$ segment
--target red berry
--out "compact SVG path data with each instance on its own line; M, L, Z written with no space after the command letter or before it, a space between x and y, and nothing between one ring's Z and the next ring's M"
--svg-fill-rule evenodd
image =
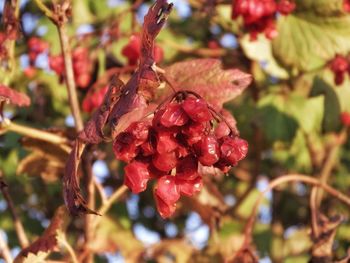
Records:
M124 178L124 183L132 192L136 194L146 190L148 180L150 179L150 175L146 164L138 161L134 161L126 165L124 169L125 173Z
M169 205L176 203L180 197L180 193L178 187L175 182L175 177L173 176L163 176L158 180L157 185L155 191L155 195L159 197L164 202Z
M215 132L214 132L217 139L219 139L225 136L228 136L231 132L230 128L228 126L225 122L221 121L223 122L218 123L218 126L215 128Z
M129 42L122 50L122 54L129 59L128 60L129 65L136 65L140 56L141 44L141 39L139 35L132 35L129 40Z
M187 115L184 111L180 104L176 103L170 103L166 106L165 110L160 119L161 124L166 127L178 126L182 126L187 123L188 119L189 119Z
M194 155L190 155L178 161L178 163L176 167L176 176L178 179L185 180L192 180L198 177L198 162Z
M288 0L282 0L278 3L277 8L278 12L279 12L283 15L287 15L294 11L296 4L295 3Z
M331 70L335 73L339 72L343 72L347 71L349 67L349 63L345 57L341 55L336 55L334 59L331 61L330 66Z
M197 193L200 192L203 186L202 177L198 175L197 177L192 180L183 180L176 177L176 183L181 194L187 195L188 196L192 196Z
M206 166L210 166L214 164L219 160L220 156L219 144L215 136L211 135L208 135L203 137L202 141L199 142L195 145L199 158L198 158L201 163L202 164Z
M35 75L37 71L36 68L30 66L25 69L24 70L24 74L29 78L33 78Z
M212 119L212 115L209 110L207 103L202 99L190 97L189 97L184 100L182 106L184 110L188 115L191 119L197 122L206 122L211 120Z
M175 212L176 208L176 203L172 204L169 205L164 202L161 198L156 195L155 194L155 198L157 209L161 217L165 219L165 218L169 218Z
M178 146L178 144L176 138L175 138L173 133L159 131L158 133L157 131L156 139L157 143L156 144L156 149L159 154L170 152L175 150Z
M168 152L170 153L165 153L161 154L157 153L153 156L152 161L153 165L159 170L161 171L168 172L174 168L176 167L177 162L177 158L175 152Z
M28 42L28 46L30 51L34 53L39 54L45 51L49 48L49 44L45 41L44 41L39 38L35 37L31 37Z
M341 119L342 124L346 127L350 127L350 113L348 112L342 112L340 117Z
M199 122L190 122L182 129L182 133L186 136L187 140L188 145L192 145L196 143L202 139L206 127L205 123Z
M222 158L227 161L230 165L235 165L241 160L245 157L248 151L248 143L244 140L240 138L237 137L233 138L228 136L223 138L223 141L220 147L221 154L221 158Z
M64 60L62 56L61 55L57 55L55 56L49 56L49 65L52 70L56 72L57 75L61 76L64 72Z
M344 0L343 3L343 8L345 12L350 12L350 0Z
M134 143L134 138L132 134L128 132L121 132L116 138L113 145L113 150L116 157L116 159L121 160L127 162L129 162L137 156L139 150Z
M105 86L96 91L86 95L83 101L82 106L83 111L87 112L89 113L93 111L101 105L104 99L104 97L108 90L108 86Z
M150 124L150 122L146 121L138 121L140 122L135 122L131 124L130 125L126 130L126 131L131 133L134 137L134 141L133 143L137 146L138 146L146 142L148 138L149 134Z

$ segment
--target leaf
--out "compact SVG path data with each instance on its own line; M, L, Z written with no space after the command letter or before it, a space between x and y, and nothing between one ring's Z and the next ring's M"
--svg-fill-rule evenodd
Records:
M176 63L166 68L166 76L172 81L176 83L176 87L186 90L191 90L197 93L206 99L210 103L218 107L222 107L222 104L231 100L232 100L243 92L252 81L252 76L237 69L223 70L220 60L214 59L195 59Z
M326 132L337 131L340 127L340 119L339 117L341 112L340 103L337 95L333 88L327 83L323 80L318 77L315 77L314 80L310 96L315 96L324 95L324 114L322 126L323 126L323 131Z
M25 106L29 106L31 102L29 97L25 94L12 89L2 84L0 84L0 104L3 100L4 101L11 104L22 107Z
M132 231L124 228L119 224L118 220L114 220L110 217L106 216L103 216L96 227L95 233L96 233L95 237L88 246L96 253L105 253L107 252L114 253L119 250L120 252L128 262L140 262L140 257L144 250L142 243L136 239L133 235Z
M307 10L307 11L311 10L311 11L321 15L334 15L338 13L344 12L343 9L343 4L344 0L335 0L331 1L327 0L296 0L297 11L298 10L303 10L303 11Z
M241 38L240 41L241 46L245 54L249 59L254 60L258 62L262 65L263 70L272 76L276 77L280 79L286 79L289 77L289 73L282 67L278 63L274 57L272 53L272 46L271 42L264 36L261 33L256 41L251 41L249 34Z
M322 67L337 54L345 54L350 51L350 15L344 15L342 16L338 15L326 17L314 14L312 11L307 13L302 13L292 14L278 19L278 29L279 35L272 41L273 53L280 64L289 69L299 71L311 71Z
M331 262L333 258L333 250L334 240L338 226L344 221L343 217L338 215L331 218L328 218L321 214L318 217L318 222L317 222L319 230L318 236L314 237L314 241L311 252L312 256L310 262L313 263L327 262Z
M67 210L63 205L57 208L49 226L48 227L41 236L28 247L22 250L14 260L15 263L26 262L43 262L50 252L54 251L57 247L56 232L59 230L64 231L66 228L69 222Z

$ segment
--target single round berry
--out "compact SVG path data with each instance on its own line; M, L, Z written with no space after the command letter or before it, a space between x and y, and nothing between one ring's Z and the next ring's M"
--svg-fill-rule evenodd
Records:
M147 183L150 178L150 176L148 168L146 164L138 161L132 161L132 162L125 166L124 170L125 172L124 179L124 183L132 192L136 194L146 190L147 186Z

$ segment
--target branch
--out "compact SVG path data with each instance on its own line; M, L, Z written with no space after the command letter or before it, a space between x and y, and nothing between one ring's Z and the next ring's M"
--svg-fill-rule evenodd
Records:
M6 262L13 262L13 259L9 248L7 244L4 239L3 239L1 235L0 236L0 256L1 254L5 261Z
M59 145L61 148L67 152L71 152L71 148L67 145L69 144L69 140L68 139L61 136L37 129L29 127L6 120L6 122L1 123L0 127L0 131L6 131L4 132L10 131L26 136L36 139Z
M56 237L59 244L66 248L71 258L73 263L77 263L79 262L76 255L74 250L69 243L66 238L66 236L64 232L60 230L57 230L57 237Z
M65 24L67 20L67 12L71 5L61 4L56 6L56 13L58 17L56 24L58 30L61 47L64 61L65 69L65 80L67 88L69 101L72 114L75 122L75 126L77 131L81 131L83 128L83 122L81 116L77 94L74 76L73 66L70 46L69 43L69 38L66 29Z
M28 246L29 242L25 232L21 221L20 220L15 208L14 204L10 195L7 188L7 184L4 182L3 178L3 174L1 170L0 171L0 190L2 194L8 205L9 210L13 219L14 224L16 233L21 247L24 248Z
M34 0L38 7L45 15L46 16L53 21L56 21L57 18L56 17L52 11L53 10L51 10L40 0Z
M251 214L247 223L245 227L245 241L243 246L247 246L251 243L252 234L257 212L260 205L264 198L265 194L281 184L298 181L315 186L320 187L334 197L343 202L350 207L350 198L342 193L336 189L316 179L309 176L298 174L288 174L290 175L285 175L277 178L271 181L266 189L262 192L260 194L255 204Z

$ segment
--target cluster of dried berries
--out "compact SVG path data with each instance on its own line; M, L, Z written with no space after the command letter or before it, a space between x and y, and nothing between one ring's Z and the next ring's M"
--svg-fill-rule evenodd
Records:
M349 62L346 57L345 57L341 55L336 55L334 59L330 62L330 69L333 71L334 75L334 81L336 85L341 85L344 81L346 73L348 73L350 76L350 67Z
M145 190L150 179L156 179L157 182L154 193L158 211L163 218L171 216L176 208L176 203L181 195L191 196L200 191L202 187L202 175L198 173L198 166L213 166L225 172L235 165L247 155L248 145L246 141L238 137L221 116L208 106L205 100L193 93L183 91L175 94L171 101L163 105L155 111L153 119L147 119L133 123L123 132L118 135L114 141L113 148L116 158L128 163L125 168L124 184L130 188L133 193L139 193Z
M135 34L130 37L128 44L124 46L122 50L122 54L128 59L128 64L131 65L137 65L137 63L140 57L141 53L141 42L142 44L141 36L137 34ZM163 50L160 46L156 45L154 45L154 51L153 49L155 62L159 63L163 60L164 54Z
M276 27L276 17L277 13L284 15L290 14L296 7L295 3L289 0L280 0L277 4L275 0L232 0L232 19L236 19L240 16L243 16L244 26L250 34L251 40L256 40L258 34L263 32L268 39L272 39L276 37L278 33Z
M98 89L88 93L85 97L82 103L82 108L84 112L90 113L96 109L102 104L104 97L108 90L108 85L107 85Z
M73 68L74 72L75 81L78 87L83 88L87 88L90 82L91 78L91 61L90 61L88 49L84 47L79 47L74 49L72 53ZM56 72L56 73L63 80L65 73L64 59L62 55L49 55L49 65L52 70Z
M28 42L28 46L29 52L28 50L29 60L31 64L35 64L34 63L38 55L45 52L49 49L49 43L36 37L31 37Z
M348 112L342 112L340 116L341 122L345 127L350 127L350 113Z

